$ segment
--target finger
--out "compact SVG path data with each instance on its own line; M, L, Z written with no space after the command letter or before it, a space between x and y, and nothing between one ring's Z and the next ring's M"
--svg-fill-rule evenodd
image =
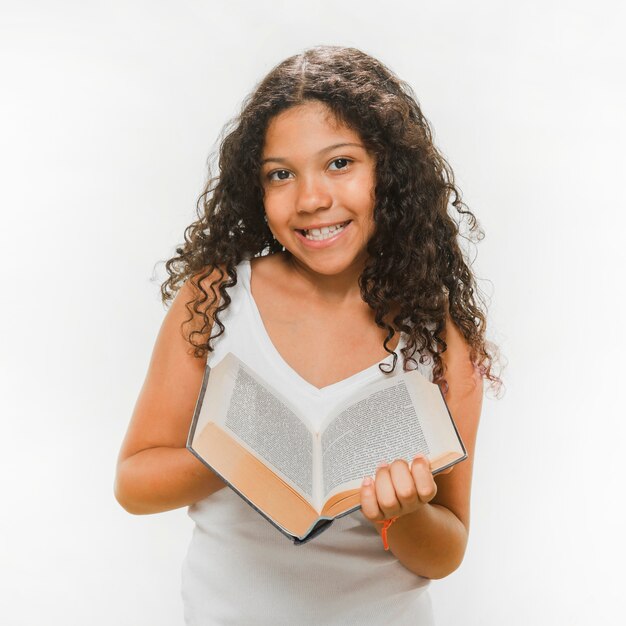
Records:
M419 500L424 503L430 502L435 496L437 492L437 485L431 472L428 460L422 455L416 456L411 465L411 472L413 476L418 494Z
M362 513L368 519L372 521L379 521L385 518L378 505L374 483L371 477L367 476L363 481L360 492L360 498Z
M390 467L390 473L397 500L398 500L401 506L403 514L414 511L419 501L416 485L408 464L405 460L400 459L393 462Z
M401 505L397 498L391 477L389 465L385 464L384 466L377 468L375 484L376 493L378 504L386 519L396 516L401 514Z

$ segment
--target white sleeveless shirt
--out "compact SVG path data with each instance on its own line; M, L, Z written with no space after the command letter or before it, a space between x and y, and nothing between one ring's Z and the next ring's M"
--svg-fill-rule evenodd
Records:
M188 507L188 514L195 523L192 539L182 567L182 594L186 625L201 626L217 624L256 625L342 625L381 624L430 626L434 623L428 590L429 579L415 575L405 568L390 551L385 551L377 531L359 510L336 520L319 536L297 547L232 490L225 487ZM319 389L299 376L279 354L268 335L250 289L251 266L248 259L237 265L237 284L228 291L233 301L220 316L226 331L214 342L215 350L208 355L208 366L215 366L229 350L252 367L306 414L314 425L335 406L358 388L380 380L386 376L376 364L341 381ZM397 347L398 360L394 372L402 372L403 334ZM420 371L432 381L432 372L427 366L419 365ZM380 363L393 363L392 354Z

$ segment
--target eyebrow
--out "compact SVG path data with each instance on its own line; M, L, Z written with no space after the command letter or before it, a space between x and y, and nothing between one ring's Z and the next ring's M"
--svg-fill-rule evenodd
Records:
M324 153L335 149L341 147L350 146L357 147L365 149L364 145L357 143L349 143L344 142L340 143L337 143L322 149L316 155L320 155ZM272 162L283 163L287 162L287 159L282 157L269 157L261 160L261 166L268 162Z

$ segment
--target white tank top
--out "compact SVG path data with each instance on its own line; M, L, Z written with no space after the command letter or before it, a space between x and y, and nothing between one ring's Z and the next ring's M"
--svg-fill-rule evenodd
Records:
M186 624L197 626L218 624L255 625L347 625L354 624L433 625L433 618L428 587L430 580L413 574L402 565L391 552L384 550L380 536L359 510L336 520L319 536L302 545L295 545L227 486L188 507L188 514L195 523L192 539L182 567L182 594ZM215 366L229 350L257 371L316 423L336 404L360 387L385 378L377 364L334 384L318 389L295 372L278 353L268 335L250 289L251 266L247 259L237 266L238 283L228 291L233 301L220 316L226 330L215 342L215 350L208 355L208 365ZM402 334L396 350L398 360L394 372L402 372L402 355L399 350L406 343ZM430 368L420 365L419 370L432 380ZM392 354L380 363L393 363Z

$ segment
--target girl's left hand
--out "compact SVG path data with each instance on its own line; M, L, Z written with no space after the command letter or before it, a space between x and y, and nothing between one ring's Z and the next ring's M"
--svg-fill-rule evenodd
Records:
M433 499L437 492L437 487L427 459L422 455L417 455L409 468L407 461L401 459L395 460L391 464L381 463L376 470L375 481L368 477L363 480L360 492L362 515L373 522L379 522L393 517L405 515L413 512ZM443 473L447 473L453 469L450 468Z

